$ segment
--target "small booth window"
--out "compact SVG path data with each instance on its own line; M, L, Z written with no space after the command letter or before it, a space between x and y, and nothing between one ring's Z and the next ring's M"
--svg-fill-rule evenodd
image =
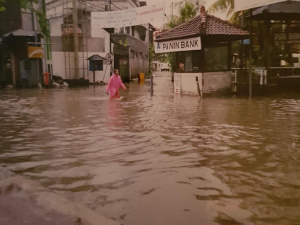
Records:
M177 55L177 66L176 68L177 72L199 72L200 70L201 64L201 60L200 56L201 54L200 52L202 51L189 51L185 52L178 52Z
M229 70L228 55L228 46L218 46L220 47L215 47L205 48L204 51L204 70L205 72L218 71L225 71Z

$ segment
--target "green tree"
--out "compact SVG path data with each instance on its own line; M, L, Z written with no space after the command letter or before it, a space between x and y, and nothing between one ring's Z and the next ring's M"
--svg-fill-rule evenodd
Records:
M235 24L241 25L240 22L241 22L240 20L242 17L242 12L234 12L234 0L216 0L216 2L211 5L208 10L209 13L216 13L217 11L226 12L227 10L226 16L229 20L231 22ZM245 10L244 13L248 13L249 10Z
M37 10L32 7L33 2L34 3L38 4L39 0L14 0L20 7L20 8L25 9L33 10L33 11L37 16L39 24L41 28L42 33L47 37L50 37L50 32L47 19L45 14L44 13ZM7 0L0 0L0 13L5 11L5 5L7 1ZM8 0L10 1L12 1L12 0Z
M50 37L50 32L47 19L45 13L37 10L32 7L32 3L36 3L36 4L40 1L38 0L19 0L21 8L26 9L28 9L33 10L33 11L37 16L40 27L43 34L48 38Z
M19 0L21 8L26 9L31 9L31 2L34 3L38 3L38 0Z
M5 0L0 0L0 12L6 11L5 10L5 6L4 8Z
M215 13L215 12L220 10L220 11L224 12L227 11L227 17L231 16L233 12L234 6L234 0L217 0L216 2L211 5L208 11L211 13Z
M205 4L205 1L201 0L200 1L196 0L183 0L179 2L174 4L175 7L178 8L178 16L176 15L172 15L171 18L168 23L165 24L165 27L169 28L173 28L190 19L194 17L199 11L200 4Z
M179 25L196 16L199 11L199 7L203 4L204 6L205 2L204 0L183 0L175 4L175 7L177 7L179 16L176 16L172 15L171 20L164 26L168 28L173 28ZM167 56L166 60L170 63L173 71L174 71L176 58L174 53L168 53Z
M15 1L20 5L21 8L26 9L30 8L31 6L31 2L34 3L38 3L38 0L19 0ZM0 12L5 11L5 6L6 0L0 0ZM11 1L13 0L9 0Z
M199 9L199 1L191 1L183 0L178 3L174 4L179 6L179 20L182 23L188 20L189 19L193 18L197 13Z

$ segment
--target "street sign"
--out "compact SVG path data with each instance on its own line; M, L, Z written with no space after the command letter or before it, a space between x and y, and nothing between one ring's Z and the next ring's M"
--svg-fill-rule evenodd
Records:
M106 56L105 64L110 64L112 60L112 54L111 53L107 53Z
M28 58L43 58L43 54L44 52L43 47L28 46Z
M153 23L154 21L163 20L165 11L164 6L164 0L159 3L147 6L132 8L124 10L111 11L105 12L91 12L91 23L92 29L103 28L115 28L120 27L133 26L143 24Z
M180 94L181 92L181 74L179 73L175 73L174 76L174 93L176 93Z
M159 41L155 42L154 46L155 48L155 53L160 53L175 52L184 51L201 50L201 39L200 37L196 37L194 38L182 39L178 40L164 41Z

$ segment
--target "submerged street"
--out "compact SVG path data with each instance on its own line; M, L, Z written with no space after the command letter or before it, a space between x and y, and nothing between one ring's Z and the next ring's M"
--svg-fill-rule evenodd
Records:
M105 93L105 86L80 88L0 90L0 166L31 180L37 181L44 187L77 203L83 204L98 213L126 225L167 225L232 224L283 225L300 223L300 93L283 93L265 97L256 97L252 98L231 96L225 97L207 97L202 100L194 96L181 96L173 93L173 85L169 72L154 74L154 95L150 97L150 84L147 79L143 85L136 81L126 84L127 90L121 92L121 99L110 100Z

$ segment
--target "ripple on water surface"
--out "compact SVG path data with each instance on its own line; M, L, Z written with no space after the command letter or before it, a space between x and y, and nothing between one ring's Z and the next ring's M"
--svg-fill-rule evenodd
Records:
M87 88L10 91L3 91L0 95L0 144L1 148L0 157L1 166L40 182L44 186L71 199L85 204L96 211L121 222L125 225L141 225L224 224L299 224L300 190L299 168L300 162L300 95L286 94L277 96L248 99L231 97L223 98L206 98L201 101L196 97L173 95L170 77L155 76L154 97L149 95L150 87L147 80L144 85L133 82L127 85L127 90L121 92L122 100L109 100L105 93L105 86Z

